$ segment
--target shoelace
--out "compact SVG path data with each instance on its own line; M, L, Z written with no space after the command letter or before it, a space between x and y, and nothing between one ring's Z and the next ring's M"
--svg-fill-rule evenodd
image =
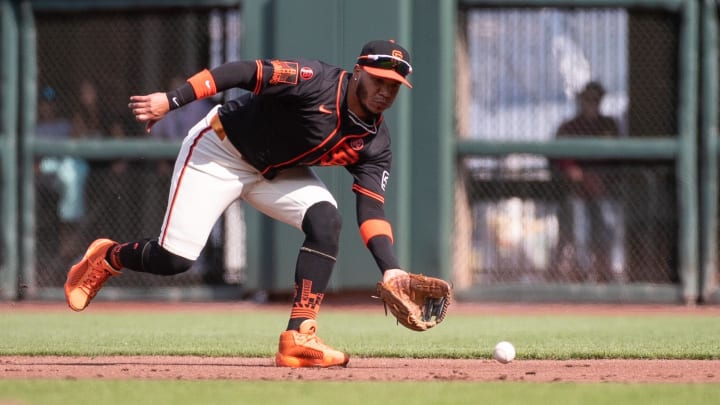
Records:
M305 344L311 343L313 345L325 348L329 348L317 335L313 334L302 334L306 336L305 339Z
M103 269L96 269L89 275L87 279L85 279L83 284L89 289L91 293L95 293L100 285L109 277L110 273Z
M315 336L314 336L310 339L312 339L312 342L315 346L316 347L322 348L322 350L334 350L334 349L324 343L319 337Z

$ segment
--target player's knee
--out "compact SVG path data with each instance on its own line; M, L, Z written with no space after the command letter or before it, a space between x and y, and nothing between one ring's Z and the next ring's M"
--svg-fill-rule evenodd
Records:
M170 252L161 246L155 241L151 241L143 252L143 268L152 268L152 273L160 275L173 275L182 273L188 270L193 265L194 261L175 254Z
M342 224L342 220L339 210L332 204L328 202L320 202L310 207L306 212L302 225L302 229L306 235L304 246L315 249L322 252L333 256L337 255L339 248L339 238Z

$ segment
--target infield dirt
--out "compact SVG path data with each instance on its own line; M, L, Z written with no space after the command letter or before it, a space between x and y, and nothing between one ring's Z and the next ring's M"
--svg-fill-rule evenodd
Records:
M0 362L3 378L114 379L175 379L192 380L215 379L244 380L298 380L421 381L515 381L538 382L643 382L666 383L720 383L720 361L662 360L581 360L549 361L523 360L503 365L491 360L403 359L353 358L347 368L313 369L292 369L275 367L271 358L223 358L144 356L117 357L1 357Z

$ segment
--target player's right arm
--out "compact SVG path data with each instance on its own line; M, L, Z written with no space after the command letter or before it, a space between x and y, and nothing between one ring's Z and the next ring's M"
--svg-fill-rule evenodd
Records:
M213 96L222 91L233 88L240 88L256 94L270 94L275 96L292 98L297 97L308 98L312 91L322 90L322 86L318 86L321 81L311 79L322 75L325 65L319 62L301 59L292 61L288 60L277 60L260 59L249 61L236 61L223 64L210 70L205 69L190 77L182 86L166 93L168 105L171 111L195 100ZM303 79L301 80L300 66L307 70Z
M205 69L192 76L181 86L166 93L158 92L145 95L137 95L131 96L129 106L138 122L145 123L147 132L151 130L152 126L161 119L170 111L181 107L193 101L212 96L226 89L237 87L253 91L258 78L258 72L262 72L262 64L258 61L239 61L223 64L211 70Z

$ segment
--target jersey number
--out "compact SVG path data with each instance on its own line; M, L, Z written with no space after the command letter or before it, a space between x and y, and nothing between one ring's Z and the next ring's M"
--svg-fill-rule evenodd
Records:
M342 142L320 158L319 164L323 166L347 166L356 163L359 159L359 153L346 143Z

